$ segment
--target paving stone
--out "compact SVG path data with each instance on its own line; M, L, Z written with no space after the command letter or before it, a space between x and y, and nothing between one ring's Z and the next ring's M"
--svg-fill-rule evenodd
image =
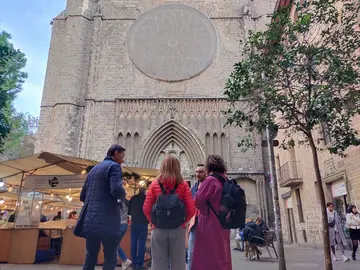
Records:
M285 245L286 254L287 268L289 270L299 270L324 269L324 262L322 250L312 249L295 246ZM244 252L234 251L232 252L233 270L245 269L258 270L278 270L278 261L274 259L271 261L265 249L262 254L260 261L251 261L244 259ZM80 270L81 266L62 266L54 264L21 265L12 265L0 264L0 270L73 270ZM356 270L360 269L360 261L350 261L345 263L341 261L333 263L334 270ZM101 267L97 267L95 270L102 269ZM120 267L116 268L120 270ZM212 270L216 269L208 269Z

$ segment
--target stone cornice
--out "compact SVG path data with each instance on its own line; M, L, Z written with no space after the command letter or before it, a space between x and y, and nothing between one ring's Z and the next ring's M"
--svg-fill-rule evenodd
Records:
M336 181L341 180L345 180L346 182L347 178L346 171L344 170L342 170L329 175L325 177L324 176L323 183L328 184L330 184Z
M134 17L129 17L117 18L107 17L107 18L102 15L96 14L91 16L87 15L80 15L82 14L74 15L68 15L58 14L62 16L58 16L54 18L53 17L53 21L58 20L65 20L69 17L81 17L86 19L90 21L93 21L95 17L99 17L104 21L134 21L138 18ZM209 17L210 20L239 20L243 18L243 16L239 16L233 17L235 16L230 16L228 17ZM252 17L251 19L255 21L265 16L266 15L259 15L261 16Z
M216 101L227 102L226 98L216 97L212 97L190 98L172 97L170 98L163 97L161 98L126 98L106 99L98 100L89 98L85 99L85 103L91 101L89 102L102 103L111 103L132 102L143 102L148 101L146 102L152 101L156 102L156 101L160 102L169 101L192 101L197 102ZM43 108L50 107L55 107L59 105L64 105L81 107L85 107L85 104L79 104L67 102L56 102L58 103L48 104L43 104L39 107Z
M119 101L162 101L227 101L227 99L222 97L193 97L195 98L189 97L191 98L183 97L168 97L170 98L165 97L162 97L158 98L118 98L114 100Z

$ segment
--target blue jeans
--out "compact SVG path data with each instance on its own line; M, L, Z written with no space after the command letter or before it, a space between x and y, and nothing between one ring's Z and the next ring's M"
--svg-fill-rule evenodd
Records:
M146 243L148 232L148 225L146 224L132 224L131 227L131 253L133 266L142 267L144 263L144 259L146 250Z
M196 234L196 230L191 230L189 233L188 244L187 263L187 270L190 270L191 268L192 259L194 247L194 245Z
M121 242L121 241L125 235L127 231L128 225L129 224L121 224L120 230L121 234L120 239L120 244ZM119 246L118 250L118 254L121 260L124 262L128 259L125 253L121 247Z
M98 256L100 249L101 244L103 245L104 261L103 270L114 270L117 265L117 251L120 240L116 237L105 237L101 238L88 236L86 239L86 253L85 262L83 266L83 270L94 270L97 263Z

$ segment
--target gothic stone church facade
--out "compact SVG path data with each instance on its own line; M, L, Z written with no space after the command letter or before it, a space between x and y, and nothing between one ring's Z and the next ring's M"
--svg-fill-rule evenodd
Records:
M127 165L150 168L157 168L166 154L176 155L181 161L183 174L187 179L192 177L196 164L203 163L207 155L214 153L222 155L227 162L229 174L237 179L246 190L250 213L268 217L271 211L265 178L260 172L265 172L262 149L257 148L244 153L237 146L244 133L240 128L224 127L226 119L222 113L228 106L223 94L226 81L233 68L233 64L242 59L242 48L240 42L246 40L248 30L256 31L265 27L267 16L274 8L273 0L177 0L173 1L157 0L68 0L66 10L52 20L53 30L42 102L36 152L47 151L101 161L110 144L119 143L126 148Z

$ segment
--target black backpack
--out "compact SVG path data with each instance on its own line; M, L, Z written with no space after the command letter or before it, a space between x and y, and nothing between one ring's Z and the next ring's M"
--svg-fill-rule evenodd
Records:
M216 212L210 202L208 202L208 205L218 219L220 223L224 229L243 229L245 225L246 211L247 206L246 203L246 199L244 190L238 185L236 181L232 180L226 180L223 176L216 174L211 175L216 178L223 183L222 195L220 203L220 209L219 214Z
M179 227L185 223L185 209L184 204L179 197L175 192L178 185L177 183L168 195L166 192L166 190L162 184L162 183L158 182L162 192L158 197L155 203L152 208L152 224L156 226L156 228L163 229L175 229Z

